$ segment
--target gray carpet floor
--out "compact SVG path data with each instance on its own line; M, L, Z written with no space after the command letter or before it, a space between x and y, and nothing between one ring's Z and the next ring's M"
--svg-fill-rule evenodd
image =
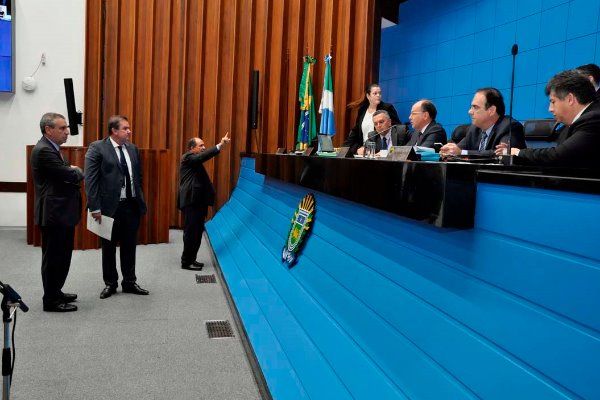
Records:
M41 248L27 245L25 229L0 229L0 280L16 289L30 308L29 312L18 311L15 336L16 358L11 394L13 400L126 399L260 399L260 394L226 299L221 281L212 264L207 244L204 240L197 260L207 264L200 273L179 268L182 245L182 231L172 230L169 244L138 246L136 271L139 285L151 292L147 297L119 292L106 300L98 299L103 286L101 268L101 255L99 250L74 251L70 272L63 291L78 294L78 311L67 313L42 312ZM209 339L205 325L206 320L230 320L235 338ZM196 284L196 275L216 274L217 284Z

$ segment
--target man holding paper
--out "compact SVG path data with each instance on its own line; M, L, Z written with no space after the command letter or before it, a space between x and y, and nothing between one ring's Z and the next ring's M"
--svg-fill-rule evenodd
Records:
M56 113L45 113L40 120L40 128L43 135L32 151L30 160L35 187L35 224L39 226L42 234L42 264L41 271L44 291L43 300L43 311L68 312L77 310L77 306L69 304L77 298L76 294L62 292L70 267L73 246L75 226L79 223L81 216L81 204L80 183L83 178L83 174L80 168L69 164L60 153L60 146L67 141L69 129L64 117Z
M101 238L103 279L105 286L100 295L101 300L116 293L118 282L118 275L116 267L116 245L120 242L120 259L122 278L122 292L147 296L148 291L140 287L136 282L135 266L137 234L141 216L147 212L142 189L142 172L138 148L129 142L131 131L128 119L120 115L110 116L108 123L109 138L96 141L90 145L85 158L85 181L88 208L92 216L98 223L102 224L102 216L114 218L111 240Z

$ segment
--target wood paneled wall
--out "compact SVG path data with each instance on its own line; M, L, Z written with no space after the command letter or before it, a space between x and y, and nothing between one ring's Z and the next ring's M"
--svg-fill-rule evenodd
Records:
M349 102L362 96L365 87L377 74L373 60L378 53L379 22L377 0L87 0L85 103L85 145L106 135L106 119L114 113L129 116L133 131L132 141L141 148L170 149L173 155L169 172L171 180L170 195L175 200L178 181L178 164L189 138L200 135L209 146L217 143L227 130L232 133L232 145L205 165L217 189L217 208L228 199L240 169L240 153L273 152L279 147L293 149L298 122L298 87L302 72L302 56L309 54L318 60L313 69L313 91L318 109L323 83L325 53L333 54L334 101L337 133L333 144L341 145L356 115L345 107ZM249 114L252 70L260 71L258 129L250 129ZM173 200L169 218L172 226L180 226L180 218Z

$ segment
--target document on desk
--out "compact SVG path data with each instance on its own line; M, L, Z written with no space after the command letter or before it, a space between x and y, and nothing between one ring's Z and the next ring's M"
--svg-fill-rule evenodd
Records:
M103 215L101 217L101 223L98 223L92 216L90 211L88 211L87 216L87 229L93 233L107 240L111 240L114 219L110 217Z

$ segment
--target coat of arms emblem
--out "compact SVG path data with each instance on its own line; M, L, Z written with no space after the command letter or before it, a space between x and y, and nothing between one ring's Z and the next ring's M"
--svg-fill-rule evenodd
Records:
M287 241L282 252L282 261L287 262L289 267L292 267L296 261L304 241L312 225L315 213L315 198L313 194L309 193L301 200L292 219L290 230L288 234Z

